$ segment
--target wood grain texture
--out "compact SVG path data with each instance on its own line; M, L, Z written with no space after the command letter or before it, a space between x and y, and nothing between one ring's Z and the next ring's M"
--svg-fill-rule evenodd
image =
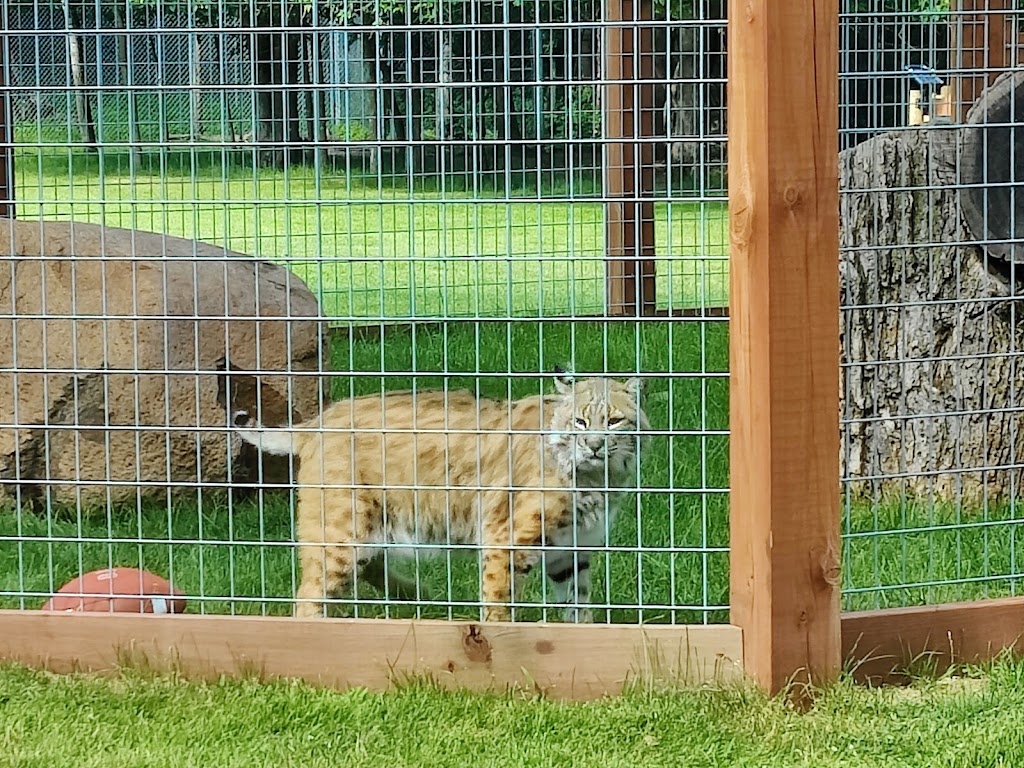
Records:
M958 72L956 97L960 119L966 119L967 114L984 89L993 82L1010 63L1009 38L1009 26L1014 0L953 0L951 7L953 13L952 66Z
M652 19L651 0L607 0L605 20L614 24L606 29L606 69L609 82L603 90L608 142L606 149L606 246L607 314L626 316L651 315L656 308L655 246L653 145L636 139L653 136L653 56L652 29L648 26L637 27L637 21Z
M838 126L838 0L731 0L729 10L729 168L731 263L730 349L731 467L731 622L744 630L744 669L768 690L776 693L789 682L826 681L837 675L840 664L839 599L839 415Z
M730 625L658 626L535 624L486 624L462 622L340 619L303 620L286 617L170 616L115 614L55 614L32 611L0 611L0 658L56 671L111 671L127 665L176 672L193 679L210 679L225 675L273 679L288 678L340 689L360 686L381 691L410 678L426 677L445 687L500 691L517 688L559 699L584 700L620 693L627 682L645 685L688 685L737 679L741 673L742 632Z
M990 659L1005 649L1021 650L1024 633L1024 596L974 602L848 613L842 616L842 637L843 655L858 680L873 683L896 683L906 679L905 673L912 664L926 661L940 672L953 663L976 663Z

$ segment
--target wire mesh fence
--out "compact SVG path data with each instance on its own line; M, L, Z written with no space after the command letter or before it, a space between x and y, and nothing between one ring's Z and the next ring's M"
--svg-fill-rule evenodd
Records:
M1019 590L1019 457L1016 446L1019 413L1019 342L1015 333L1019 280L1014 255L1020 235L1021 80L1011 69L1018 60L1019 8L1014 2L929 3L875 3L868 14L857 4L846 4L855 46L845 55L873 63L859 78L847 77L845 93L871 93L876 114L891 122L885 134L852 142L841 161L843 333L844 607L860 609L967 600L1014 594Z
M3 330L12 338L4 365L0 527L0 604L35 609L68 580L97 568L139 567L166 577L184 593L192 612L287 614L335 597L347 616L481 617L511 602L514 619L684 622L724 621L727 607L727 335L720 309L727 301L724 171L724 11L718 3L652 11L574 3L301 4L7 4L6 46L18 221L5 232L11 255L3 277ZM309 424L291 434L299 456L275 456L244 441L236 417L270 427ZM573 370L577 385L558 384L556 365ZM646 435L634 467L636 432Z
M167 576L201 613L291 613L297 592L315 606L317 590L344 593L342 611L359 616L479 617L511 601L515 620L578 618L587 605L598 622L717 622L728 616L728 334L720 309L728 303L724 3L563 3L143 4L51 4L6 0L4 40L13 159L9 188L20 219L6 233L12 257L0 278L0 330L11 339L0 380L0 605L36 608L67 580L92 569L135 565ZM1013 130L968 144L967 109L996 75L1019 61L1018 20L1009 2L947 4L939 0L843 0L841 58L844 589L846 609L1012 594L1017 584L1015 268L1006 248L1016 237L1017 91L992 120ZM304 424L287 442L299 456L273 455L242 439L241 431ZM600 473L556 453L565 432L583 442L599 433ZM643 381L643 395L599 382L558 390L557 365L588 376ZM1005 230L974 231L964 209L1006 212ZM514 538L532 522L529 498L544 500L537 511L543 536ZM576 522L559 528L560 503L568 503ZM981 203L963 203L963 191L980 190ZM610 468L623 450L639 461ZM549 491L553 476L572 503Z

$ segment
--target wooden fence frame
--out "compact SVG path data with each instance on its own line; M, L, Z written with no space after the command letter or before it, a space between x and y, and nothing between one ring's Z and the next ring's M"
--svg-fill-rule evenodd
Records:
M963 120L984 89L990 85L1015 56L1016 51L1011 49L1011 40L1016 39L1016 35L1010 35L1007 22L1013 11L1013 0L952 0L951 9L954 15L951 24L951 65L956 83L955 95L956 113Z
M58 670L112 670L129 663L199 677L222 675L301 678L320 685L386 688L411 676L428 676L445 686L503 690L513 687L573 700L620 692L630 682L648 686L735 679L743 672L773 694L791 684L828 683L847 662L862 680L892 680L913 659L927 653L935 666L986 658L1003 648L1014 648L1024 631L1024 598L847 614L840 611L838 169L838 0L730 0L729 38L731 303L730 363L731 453L731 624L706 626L593 626L387 620L307 620L259 617L48 614L32 611L0 611L0 657ZM633 14L622 12L624 46ZM624 261L636 264L636 254L623 254Z
M639 22L652 22L652 0L606 0L604 20L623 24L608 27L604 54L608 84L604 88L603 108L608 139L605 178L607 202L605 206L606 234L606 314L616 316L650 316L656 313L657 289L654 201L653 122L654 117L652 28Z
M791 682L824 682L834 678L840 670L839 339L839 187L838 166L839 0L730 0L728 53L730 264L730 619L744 631L744 669L773 694Z

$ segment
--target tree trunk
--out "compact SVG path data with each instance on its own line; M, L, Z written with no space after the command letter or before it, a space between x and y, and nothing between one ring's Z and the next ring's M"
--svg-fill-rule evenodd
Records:
M164 79L166 71L164 52L164 36L160 33L150 38L152 51L157 64L156 69L158 90L157 94L159 122L159 138L162 143L166 144L170 142L170 133L167 118L165 83Z
M284 154L281 145L284 139L284 107L281 89L283 79L281 69L281 36L272 32L261 32L256 35L256 83L258 88L256 105L257 109L256 139L260 163L279 166L283 166ZM269 147L258 146L266 143L274 145ZM264 19L265 25L270 20Z
M452 81L452 51L450 33L444 29L437 32L440 39L438 47L439 54L438 75L438 86L435 90L435 126L436 138L439 142L449 138L448 124L449 118L449 85Z
M141 139L139 126L136 93L128 87L126 91L127 101L127 118L129 133L130 155L136 162L141 161ZM127 33L117 35L117 51L119 79L119 84L126 87L130 85L128 54L129 44L129 38ZM126 28L123 14L120 6L114 5L114 16L115 26L121 29Z
M69 58L73 83L76 88L75 98L77 118L81 133L82 140L90 151L98 152L95 126L92 115L88 94L82 89L85 84L84 71L82 59L82 49L81 38L74 32L69 32L68 36Z
M693 141L680 141L680 139L696 139L698 135L698 93L699 85L695 82L696 74L697 52L696 47L698 30L692 27L682 28L679 38L683 50L676 52L675 59L676 63L671 84L668 89L668 102L665 107L669 114L668 121L672 163L691 169L696 165L699 154L699 145Z
M327 160L327 130L328 124L327 101L327 89L323 86L330 81L327 71L327 63L321 54L321 49L317 40L312 66L314 73L315 96L318 107L314 127L314 139L317 149L320 153L323 161Z
M302 93L303 97L303 106L305 114L305 134L310 142L317 143L317 132L315 122L317 112L314 103L316 96L314 71L315 67L313 51L313 33L302 34L301 40L302 60L302 80L305 87Z
M191 137L193 141L197 141L203 136L202 113L203 104L202 77L202 59L201 38L198 33L192 33L192 42L190 49L192 60L190 69L192 85L191 98L191 116L190 125ZM193 19L193 28L197 28L198 24Z
M285 134L288 144L286 157L289 163L303 155L302 141L298 86L300 82L301 54L300 48L302 34L295 31L290 31L285 34L283 49L285 77ZM296 13L290 13L287 18L288 27L293 27L299 20Z
M881 135L841 154L841 247L843 394L843 473L855 494L977 501L1018 493L1024 478L1018 442L1024 431L1024 413L1018 405L1024 382L1020 353L1024 346L1024 322L1019 322L1019 297L1024 274L970 242L987 239L974 234L964 214L964 185L987 184L962 162L980 142L1009 166L1010 142L1001 145L983 130L924 128ZM1011 135L1018 155L1024 147L1024 130ZM1016 103L1024 99L1024 75L1017 75ZM1013 234L988 232L996 248ZM1018 195L1014 220L1024 218L1024 196ZM975 119L1007 122L1006 114Z

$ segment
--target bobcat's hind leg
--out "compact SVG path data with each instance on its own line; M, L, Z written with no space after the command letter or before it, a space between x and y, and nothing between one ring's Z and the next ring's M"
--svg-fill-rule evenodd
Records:
M296 593L295 616L302 618L322 617L327 615L327 599L339 596L351 584L354 564L354 551L352 547L332 546L301 546L300 551L301 581Z
M535 552L497 548L486 550L483 558L482 581L482 593L485 604L484 613L484 621L508 621L510 617L509 604L512 600L512 569L515 573L515 591L517 599L522 591L522 585L537 559ZM539 542L517 540L518 545L531 545Z
M547 576L553 584L554 602L564 607L561 611L562 621L572 623L591 623L593 619L593 611L590 605L591 599L590 553L585 551L559 553L547 560Z
M372 558L372 552L360 544L366 541L368 533L373 529L372 506L344 491L329 493L319 488L303 487L298 492L297 530L301 571L301 581L296 593L295 616L300 617L323 617L326 612L328 598L337 597L349 589L353 581L356 568L362 566ZM357 564L356 546L359 546L360 560Z

